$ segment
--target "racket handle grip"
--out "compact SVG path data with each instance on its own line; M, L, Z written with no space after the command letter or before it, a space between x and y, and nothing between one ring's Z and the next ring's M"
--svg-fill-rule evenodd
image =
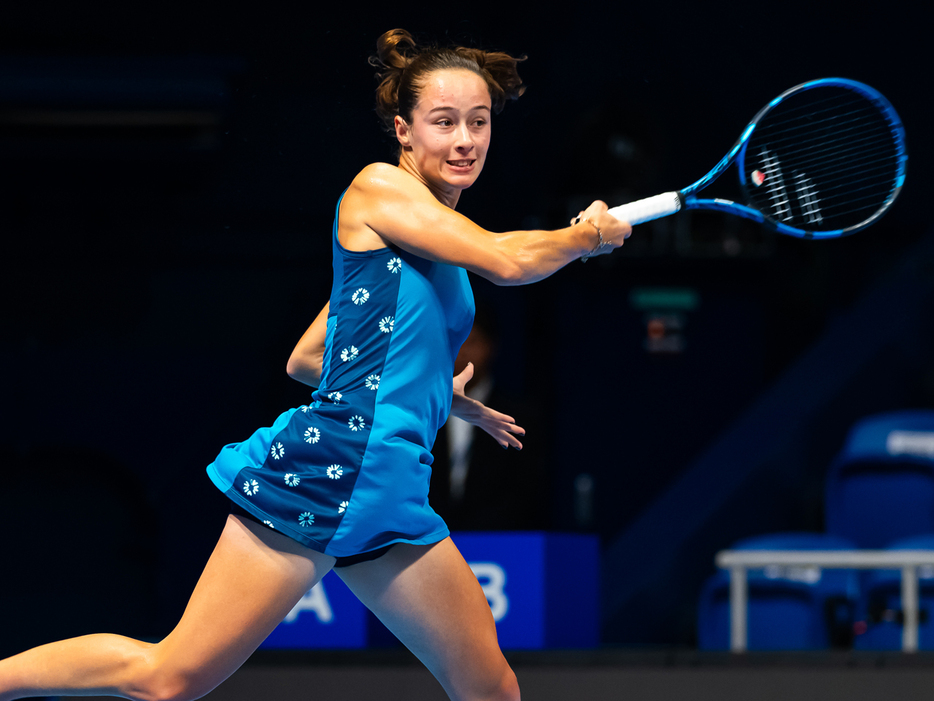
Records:
M680 194L675 191L654 196L609 209L608 213L618 219L634 225L673 214L679 211L682 205Z

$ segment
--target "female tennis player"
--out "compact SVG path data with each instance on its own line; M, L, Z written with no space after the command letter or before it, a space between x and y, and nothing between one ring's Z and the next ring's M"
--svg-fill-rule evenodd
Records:
M503 446L521 448L522 429L511 419L463 395L470 368L452 380L454 359L472 324L473 301L465 270L506 286L539 281L581 256L606 253L621 245L631 228L607 214L605 204L595 201L572 226L556 231L488 232L454 210L462 191L473 184L482 170L490 143L491 114L522 93L516 59L504 54L465 48L418 48L409 33L395 29L379 38L377 109L399 143L399 165L376 163L364 168L340 198L333 228L334 280L330 300L300 339L287 365L291 377L317 388L309 405L289 411L242 443L226 446L208 469L210 478L233 502L233 510L177 627L162 642L151 644L114 635L90 635L41 646L0 662L0 701L39 695L110 695L145 700L199 699L232 674L285 616L302 595L334 567L349 587L433 673L453 700L519 699L517 679L499 649L493 618L477 580L427 501L432 442L450 412L482 428Z

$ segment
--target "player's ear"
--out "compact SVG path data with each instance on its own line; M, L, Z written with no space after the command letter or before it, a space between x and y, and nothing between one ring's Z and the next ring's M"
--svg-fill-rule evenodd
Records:
M411 128L400 115L396 115L394 118L394 126L397 139L404 150L411 148L410 138Z

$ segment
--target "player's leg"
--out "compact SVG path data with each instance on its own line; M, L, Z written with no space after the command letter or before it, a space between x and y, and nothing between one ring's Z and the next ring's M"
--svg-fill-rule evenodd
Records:
M0 701L39 695L112 695L126 698L163 701L201 698L234 672L283 618L299 598L329 571L335 559L307 549L293 540L262 526L230 516L218 543L205 568L178 626L161 643L149 644L116 635L90 635L41 646L0 662Z
M494 621L488 604L477 579L449 537L433 546L398 545L378 559L335 570L361 600L432 672L452 699L459 701L518 701L519 691L515 676L499 648Z

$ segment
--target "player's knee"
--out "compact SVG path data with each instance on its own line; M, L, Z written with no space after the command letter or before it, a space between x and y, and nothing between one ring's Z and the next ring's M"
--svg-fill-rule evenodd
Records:
M207 694L214 686L198 672L180 669L176 666L159 658L157 654L144 659L134 684L134 688L127 690L130 697L142 701L193 701Z
M514 672L504 660L502 670L497 670L491 676L489 668L483 678L474 678L464 686L446 687L451 698L460 701L520 701L520 695L518 683Z
M518 682L515 674L511 668L507 665L502 675L495 686L487 691L482 697L483 701L520 701L520 694Z
M192 679L182 675L158 673L149 678L146 682L134 696L142 701L193 701L204 696L209 690L198 684L196 679Z
M499 696L496 697L496 701L520 701L520 692L518 682L515 674L511 668L508 668L508 671L503 680L500 687Z

